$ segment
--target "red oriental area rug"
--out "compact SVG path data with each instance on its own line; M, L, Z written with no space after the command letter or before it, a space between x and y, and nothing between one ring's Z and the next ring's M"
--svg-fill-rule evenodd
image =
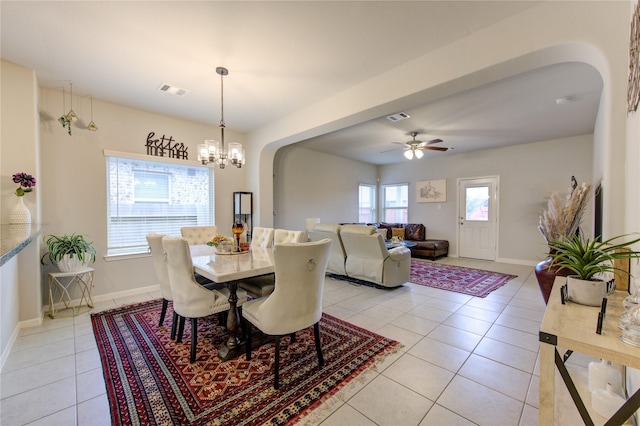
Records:
M274 344L270 343L253 350L252 360L247 362L244 355L226 362L221 362L216 352L228 337L225 327L219 325L216 315L199 320L197 362L189 364L190 342L190 327L186 327L182 344L170 340L170 321L165 318L165 327L158 327L161 305L160 299L98 313L92 315L92 322L101 358L113 425L267 425L296 424L317 409L333 395L399 347L399 343L370 332L326 314L322 317L320 329L325 363L323 369L318 367L312 328L297 333L295 342L291 343L288 337L281 339L280 390L273 390L273 374ZM169 307L166 318L171 318L172 312Z
M482 270L450 265L417 259L411 259L410 282L416 284L465 294L478 297L485 297L492 292L517 276Z

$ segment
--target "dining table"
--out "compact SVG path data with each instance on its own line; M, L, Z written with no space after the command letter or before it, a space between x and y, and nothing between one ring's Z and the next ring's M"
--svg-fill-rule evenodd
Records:
M241 341L238 335L239 323L237 288L239 282L246 279L275 273L273 248L255 248L242 252L229 252L219 253L215 247L206 245L191 245L190 248L193 265L196 273L218 284L225 284L230 293L229 300L230 306L226 324L229 336L224 346L218 350L219 358L225 361L236 357L242 353Z

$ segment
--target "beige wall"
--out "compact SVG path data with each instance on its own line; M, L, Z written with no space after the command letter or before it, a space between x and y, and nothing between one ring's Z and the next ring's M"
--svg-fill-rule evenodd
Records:
M543 259L546 252L545 242L537 230L539 216L546 207L546 200L552 191L567 193L572 174L581 182L592 182L592 135L586 135L564 139L538 142L510 147L410 161L376 168L370 165L293 146L281 149L276 156L275 162L277 171L275 183L276 226L303 229L304 217L320 217L322 222L357 222L358 183L375 183L378 176L381 184L409 183L409 223L423 223L427 229L427 238L444 239L450 241L450 255L457 256L457 179L490 176L500 176L500 188L498 261L533 264ZM417 203L415 195L416 181L447 178L447 201L443 203ZM593 214L586 214L583 226L587 234L592 234Z
M304 218L319 217L323 223L358 222L358 184L363 183L376 185L377 176L377 166L300 148L291 145L279 150L274 161L274 203L275 209L274 226L278 228L304 230Z
M17 187L10 177L17 172L26 172L40 179L39 162L40 157L37 118L37 80L34 72L26 68L2 61L0 70L1 78L1 102L0 161L1 217L2 223L7 223L9 213L16 203L16 197L14 192ZM39 242L30 244L17 256L1 267L0 276L0 367L8 354L8 349L17 335L18 322L41 321L41 287L39 269ZM40 219L40 193L36 191L24 197L34 222Z
M207 139L219 139L219 130L216 125L209 126L93 100L93 118L99 129L96 133L73 127L71 137L56 120L62 113L62 92L41 89L39 109L41 118L42 162L41 172L42 216L44 222L49 223L46 234L80 233L90 236L94 241L98 254L98 259L95 264L95 282L94 297L107 294L121 293L156 284L155 274L150 257L106 261L105 257L107 247L106 208L106 171L103 150L107 150L146 155L146 139L149 132L155 132L156 136L165 135L188 146L189 158L196 161L196 145ZM215 223L221 231L232 226L232 192L246 190L243 170L228 166L225 170L215 169ZM76 98L74 102L74 111L85 123L90 119L89 98ZM244 142L243 135L228 130L225 140ZM45 267L44 273L51 268Z
M272 173L272 159L278 147L326 132L396 112L399 105L424 102L547 65L571 61L579 61L592 65L603 77L603 104L598 116L594 139L594 147L597 153L594 157L593 180L602 180L605 190L605 236L623 232L625 193L625 141L625 110L628 45L628 1L592 1L586 2L543 2L532 8L355 86L345 91L250 133L247 138L253 146L260 149L262 156L251 165L261 168L248 176L249 187L258 194L261 201L259 208L267 220L274 206L268 204L273 198Z

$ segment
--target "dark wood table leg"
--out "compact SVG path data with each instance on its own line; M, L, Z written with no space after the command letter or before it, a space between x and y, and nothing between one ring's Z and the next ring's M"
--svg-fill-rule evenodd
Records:
M227 328L229 333L229 337L225 345L219 349L218 354L221 360L225 361L236 357L242 353L243 349L240 344L240 340L238 337L239 316L237 306L238 297L237 296L237 282L231 282L226 285L230 292L229 302L230 307L227 319Z

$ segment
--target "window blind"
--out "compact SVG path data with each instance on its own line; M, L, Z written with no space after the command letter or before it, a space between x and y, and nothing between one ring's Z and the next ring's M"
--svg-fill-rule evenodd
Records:
M154 161L134 155L129 157L105 153L107 176L107 231L108 239L107 256L143 253L148 251L146 235L150 233L160 233L180 237L180 227L185 226L214 225L214 169L193 164L180 164L174 161Z

